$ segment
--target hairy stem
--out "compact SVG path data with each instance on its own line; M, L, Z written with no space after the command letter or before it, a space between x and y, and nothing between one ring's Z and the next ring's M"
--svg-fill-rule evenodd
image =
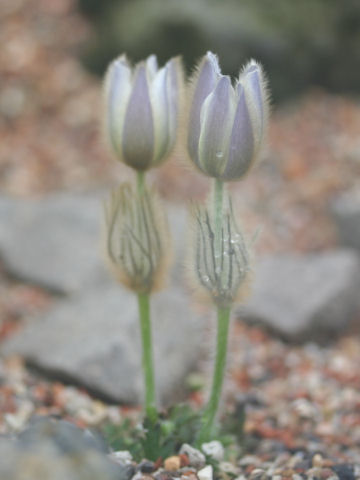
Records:
M203 415L202 426L199 433L198 440L199 446L210 439L213 427L214 420L218 409L223 382L224 372L226 364L228 335L230 315L230 306L217 306L217 335L216 356L213 376L212 387L209 399ZM223 205L224 184L221 180L215 179L214 186L213 204L214 214L214 242L215 258L221 258L222 254L221 248Z
M142 346L142 365L144 377L145 395L145 413L152 423L156 423L158 416L156 406L154 372L153 363L152 340L150 314L150 297L148 293L138 293L138 305L139 311ZM144 194L145 186L145 173L140 171L137 174L137 190L140 197Z
M214 421L218 408L223 382L225 366L226 366L227 348L228 335L230 319L230 307L218 307L217 312L217 335L216 356L213 376L213 380L211 392L209 400L203 415L202 426L198 436L197 442L200 447L202 443L210 441Z
M215 239L215 254L219 259L221 252L221 236L222 220L223 202L224 182L218 179L215 179L214 184L214 219L215 225L214 229Z
M137 178L137 190L140 196L143 195L144 191L145 183L145 172L143 171L138 171L136 172Z

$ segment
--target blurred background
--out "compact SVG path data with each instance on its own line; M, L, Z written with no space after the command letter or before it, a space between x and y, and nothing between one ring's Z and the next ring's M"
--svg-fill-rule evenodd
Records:
M307 253L335 249L342 244L360 250L360 170L360 1L353 0L169 0L2 0L0 7L0 341L20 335L24 319L48 311L72 291L76 277L77 296L85 295L90 278L98 282L98 269L102 262L93 252L99 236L97 231L99 198L120 180L132 177L130 170L112 159L101 137L101 89L104 70L113 58L124 52L135 62L153 53L157 54L161 64L174 55L182 55L188 74L199 58L209 50L218 54L223 73L236 76L244 63L252 57L261 62L268 76L272 102L268 144L263 160L246 179L231 186L244 227L250 235L260 227L261 233L256 244L257 253ZM166 199L181 209L188 199L204 197L210 182L189 167L185 152L180 148L160 170L151 173L152 180ZM251 367L270 364L260 354L256 361L252 359L257 347L267 341L258 330L248 332L243 325L238 339L242 349L249 349L249 365L239 360L237 365L245 365L237 377L240 388L246 389L253 378L256 384L261 375ZM356 359L337 364L340 372L358 367L360 348L354 336L355 347L340 346L341 362L350 350ZM29 396L50 405L62 387L55 384ZM267 351L275 353L278 371L269 375L284 377L284 347L275 342ZM11 387L0 407L0 431L1 411L16 412L20 406L10 398L19 390ZM290 311L289 317L308 301L300 290L293 303L278 301ZM83 365L74 364L74 372L65 372L67 381L82 373ZM91 203L70 196L75 193L90 193ZM334 212L334 203L345 193L349 199ZM8 361L17 380L19 363ZM348 238L339 238L339 225ZM180 224L178 235L181 242L184 227ZM83 316L76 313L74 319L78 324ZM339 315L339 330L345 329ZM70 338L69 328L61 338ZM349 284L355 285L349 272ZM342 283L338 288L344 297ZM109 352L109 365L114 364Z

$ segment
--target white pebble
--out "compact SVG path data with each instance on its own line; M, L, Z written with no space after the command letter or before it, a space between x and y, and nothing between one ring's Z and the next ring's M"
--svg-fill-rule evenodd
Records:
M213 459L220 462L224 459L224 448L222 444L218 441L210 441L212 442L205 443L201 445L201 448L204 453L209 456Z
M201 480L213 480L213 469L211 465L207 465L207 466L197 472L198 479Z

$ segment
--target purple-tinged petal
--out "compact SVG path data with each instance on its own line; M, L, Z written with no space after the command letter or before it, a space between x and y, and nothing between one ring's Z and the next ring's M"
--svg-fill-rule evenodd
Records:
M180 100L182 93L183 82L182 75L182 65L179 58L173 58L166 64L167 72L167 87L168 109L169 107L168 118L169 148L171 149L175 142L178 123Z
M158 70L158 64L156 55L150 55L146 60L146 69L150 80L155 76Z
M215 87L217 82L221 75L216 56L209 52L200 63L197 74L194 80L194 90L190 112L188 126L188 148L190 156L196 164L198 161L198 145L201 127L200 122L200 115L201 109L205 100Z
M260 146L264 136L268 114L267 107L267 97L266 86L261 68L256 62L251 61L245 68L239 80L243 86L253 125L256 148L258 149Z
M254 138L252 124L248 107L246 101L245 93L243 87L239 84L237 88L238 98L239 98L235 114L230 140L229 145L228 159L226 167L221 178L227 181L239 179L241 177L247 172L251 165L254 158Z
M131 89L131 78L132 72L124 55L118 59L112 62L106 74L105 81L105 127L111 145L118 156L122 158L121 149L123 124L125 112Z
M214 91L208 97L204 103L201 112L201 130L199 142L199 167L207 174L214 177L220 176L223 171L226 161L228 146L228 142L231 132L231 126L233 121L235 105L234 104L234 92L229 77L223 76L219 81Z
M167 77L168 73L165 67L158 71L151 84L150 89L150 96L151 100L154 124L154 157L153 155L154 164L158 163L163 158L166 151L168 142L169 114L167 91Z
M149 167L153 158L154 150L154 125L153 116L145 65L141 64L136 68L133 87L128 104L125 117L123 132L123 156L126 163L138 170L143 170Z

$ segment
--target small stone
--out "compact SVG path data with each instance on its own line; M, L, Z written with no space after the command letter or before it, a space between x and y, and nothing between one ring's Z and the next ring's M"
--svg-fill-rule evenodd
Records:
M201 448L204 453L208 456L215 460L221 462L224 458L224 448L222 444L218 441L215 440L210 442L202 444Z
M323 459L322 455L321 455L317 453L317 454L314 455L312 459L312 466L315 467L320 467L320 469L323 465Z
M180 455L184 454L188 456L189 461L189 465L190 465L198 469L200 469L204 467L206 462L205 456L202 452L188 444L184 443L181 447L179 453Z
M185 471L187 472L183 472L181 476L181 480L198 480L198 478L195 472L189 471Z
M155 471L155 466L154 462L147 460L142 460L138 466L138 469L143 473L151 473Z
M219 467L220 471L225 472L223 473L231 474L231 476L235 476L239 474L239 468L234 465L233 463L229 462L222 461L221 463L220 461Z
M198 479L201 480L213 480L213 468L211 465L207 465L202 469L197 472Z
M351 465L347 464L338 464L340 465L335 465L332 467L332 471L337 475L340 480L355 480L354 469L355 468Z
M241 467L246 467L250 465L254 466L255 467L260 465L261 463L260 459L256 456L252 455L246 455L240 459L238 463Z
M122 463L124 464L131 463L133 459L133 458L130 452L126 450L119 450L121 451L116 451L111 453L109 456L110 458L118 463Z
M267 476L266 471L260 468L255 468L251 473L249 477L250 480L265 480ZM276 476L272 476L273 480Z
M181 461L180 456L176 455L177 456L172 456L167 458L164 462L164 466L165 470L170 471L176 471L180 469L181 465Z

